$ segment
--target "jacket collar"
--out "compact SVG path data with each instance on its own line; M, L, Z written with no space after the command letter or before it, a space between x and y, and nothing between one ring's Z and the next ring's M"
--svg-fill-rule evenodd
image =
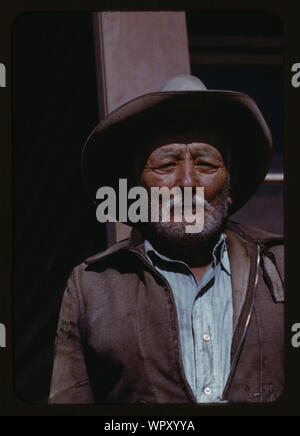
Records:
M103 251L92 256L83 261L87 264L91 264L100 261L113 255L121 251L127 251L131 249L135 249L139 251L143 254L145 254L144 247L144 242L141 234L137 228L133 228L130 237L123 240L115 244Z
M254 244L240 235L234 229L227 227L226 231L227 237L227 244L231 273L231 278L233 301L233 306L234 310L233 315L233 322L234 332L236 329L237 323L239 319L246 299L248 286L250 277L251 259L254 248Z

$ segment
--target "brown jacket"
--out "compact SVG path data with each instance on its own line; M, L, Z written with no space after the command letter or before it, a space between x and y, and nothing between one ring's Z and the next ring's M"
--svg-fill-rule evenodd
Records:
M76 404L99 403L195 403L196 399L186 380L182 364L176 308L170 287L165 279L153 268L144 256L144 245L138 232L134 230L130 238L87 260L72 271L63 300L57 335L54 366L49 403L71 403ZM234 332L231 357L232 369L222 398L231 402L269 402L277 399L283 391L284 378L283 363L284 342L283 241L281 237L259 230L229 222L226 229L229 257L231 266L234 308Z

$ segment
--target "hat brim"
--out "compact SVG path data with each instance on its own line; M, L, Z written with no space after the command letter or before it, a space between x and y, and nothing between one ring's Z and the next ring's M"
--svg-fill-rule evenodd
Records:
M114 111L98 124L89 137L83 150L82 157L82 172L85 185L91 199L95 202L97 190L103 186L117 187L119 179L126 177L129 181L129 188L132 180L132 159L139 148L143 146L143 136L152 131L163 122L167 124L178 123L186 120L192 124L208 125L222 131L226 136L226 143L231 149L231 173L234 195L230 215L242 207L256 192L263 181L270 167L272 152L272 136L269 128L254 100L246 94L232 91L206 90L208 91L190 91L162 92L147 94L130 101Z

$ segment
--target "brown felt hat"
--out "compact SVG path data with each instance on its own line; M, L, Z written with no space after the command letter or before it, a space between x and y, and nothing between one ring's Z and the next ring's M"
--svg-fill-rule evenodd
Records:
M140 96L128 102L107 115L96 127L88 138L82 153L82 170L84 182L90 197L95 201L97 190L103 186L111 186L117 189L119 179L124 178L128 179L128 188L134 184L132 162L137 151L142 149L146 137L152 134L155 129L164 124L175 126L182 122L187 122L193 125L206 125L224 133L226 137L226 144L231 150L231 180L233 191L233 204L230 210L230 215L241 208L255 193L264 180L270 166L272 153L272 137L269 127L255 102L250 96L239 92L223 90L208 90L198 78L188 75L179 75L169 79L164 87L160 91Z

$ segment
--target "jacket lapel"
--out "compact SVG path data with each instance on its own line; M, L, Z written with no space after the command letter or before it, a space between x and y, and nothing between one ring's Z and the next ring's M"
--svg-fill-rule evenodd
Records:
M235 331L239 319L246 299L247 289L250 276L251 258L250 254L251 250L249 242L244 240L231 230L226 230L227 238L227 245L230 264L233 299L233 326Z

